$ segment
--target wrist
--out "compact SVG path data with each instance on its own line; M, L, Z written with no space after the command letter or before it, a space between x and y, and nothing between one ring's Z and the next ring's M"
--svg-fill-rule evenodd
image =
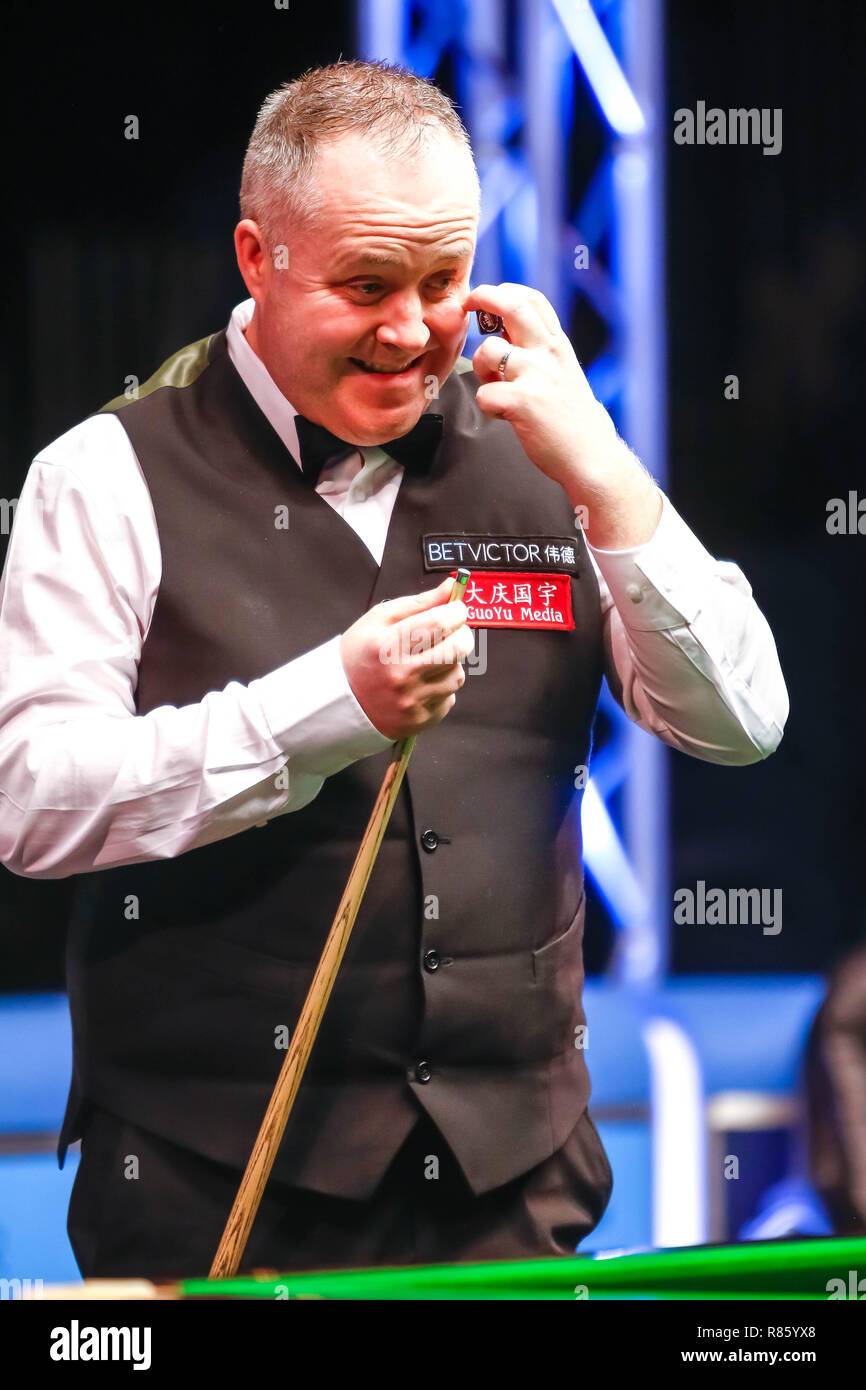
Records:
M615 550L628 548L643 544L650 540L658 525L663 507L662 493L655 481L622 439L617 436L612 446L608 443L602 469L596 464L591 471L581 468L575 468L563 485L573 508L586 518L583 527L588 544L594 548Z

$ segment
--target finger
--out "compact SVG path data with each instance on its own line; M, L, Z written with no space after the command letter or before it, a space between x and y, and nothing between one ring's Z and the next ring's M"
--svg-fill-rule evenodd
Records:
M417 594L402 596L389 600L384 600L378 606L382 621L389 624L398 622L422 611L430 610L441 605L450 593L453 586L453 579L449 576L434 588Z
M428 718L425 722L425 727L434 725L442 720L455 704L456 700L456 694L452 693L444 697L438 697L423 706L428 710Z
M443 641L409 656L405 665L415 669L415 673L424 680L435 681L442 678L443 670L457 666L468 658L474 650L474 636L471 629L466 626Z
M423 687L424 693L420 703L427 708L450 695L455 695L465 683L466 675L463 666L458 664L443 677L441 677L434 683L426 683Z
M552 304L541 292L533 288L527 287L527 292L532 303L549 332L556 334L563 332L562 325Z
M506 343L504 339L496 337L489 337L481 344L472 358L474 372L479 381L502 381L503 378L499 370L499 364L507 351L508 357L506 372L512 378L518 376L522 366L526 365L528 355L526 350Z
M417 647L422 655L424 650L443 643L453 633L468 622L468 610L463 600L457 599L425 611L422 617L417 614L402 620L398 625L399 631L396 635L401 645L410 655L414 655L413 647Z
M543 346L550 342L551 331L540 314L536 303L527 287L505 282L500 286L482 285L473 290L463 305L464 309L487 309L500 315L504 320L509 339L514 344L528 348Z
M509 419L513 416L518 417L523 405L520 383L500 380L497 372L497 380L481 384L476 393L476 403L484 416L491 418Z

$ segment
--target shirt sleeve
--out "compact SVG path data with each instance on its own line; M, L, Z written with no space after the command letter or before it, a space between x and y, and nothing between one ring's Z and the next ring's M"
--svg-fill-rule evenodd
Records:
M748 580L736 563L714 559L663 495L663 509L655 533L646 544L616 552L587 547L598 578L605 625L605 671L612 693L633 722L678 750L706 761L722 764L748 764L768 757L779 745L789 710L787 691L770 627L754 600Z
M82 423L38 457L30 467L18 501L0 591L0 861L19 876L50 878L177 855L309 804L329 776L393 743L372 725L350 689L340 658L340 635L247 685L234 682L183 708L167 705L138 716L134 700L138 663L153 611L162 566L151 501L131 445L115 416L100 416Z

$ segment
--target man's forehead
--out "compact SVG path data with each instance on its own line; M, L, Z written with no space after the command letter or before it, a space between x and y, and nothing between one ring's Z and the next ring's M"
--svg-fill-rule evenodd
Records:
M406 251L399 247L370 244L359 238L354 244L344 243L339 249L338 255L340 262L350 261L365 265L382 266L393 266L406 264L407 258ZM470 260L474 254L474 243L465 236L457 238L446 234L439 238L435 238L419 243L410 243L410 257L412 251L434 255L437 259L443 257L456 260Z

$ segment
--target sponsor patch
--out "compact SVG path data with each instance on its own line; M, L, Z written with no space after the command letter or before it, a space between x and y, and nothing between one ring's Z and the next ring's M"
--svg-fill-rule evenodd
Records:
M579 553L575 537L540 535L495 535L479 533L432 533L422 536L423 563L426 571L450 570L456 566L479 570L504 568L523 571L556 572L579 576Z
M572 607L570 578L569 574L507 571L470 571L470 578L463 601L467 605L469 626L573 630L575 626Z

